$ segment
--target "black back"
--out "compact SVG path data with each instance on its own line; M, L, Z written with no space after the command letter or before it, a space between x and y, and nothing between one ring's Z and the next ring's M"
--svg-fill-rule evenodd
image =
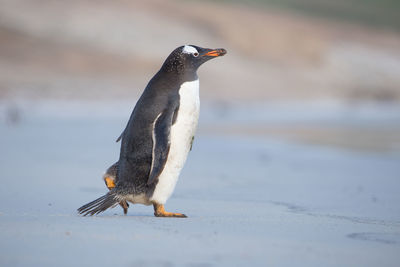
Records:
M152 159L152 155L153 143L152 139L153 123L158 115L165 111L176 113L179 108L179 88L184 82L196 80L197 76L196 72L197 68L186 68L187 55L181 53L183 47L179 47L172 52L156 75L151 79L137 103L132 113L122 137L118 172L117 179L117 191L125 191L123 193L129 193L136 194L149 191L155 184L147 185Z
M158 116L162 113L162 119L168 119L169 121L161 126L160 130L164 131L171 127L175 120L177 112L179 109L179 88L185 82L192 81L198 79L197 74L197 68L212 57L206 55L211 49L203 48L192 45L199 53L183 53L184 46L176 48L167 58L161 68L150 81L138 101L132 113L122 136L119 165L116 182L116 191L121 194L136 194L145 192L151 194L155 186L155 182L148 183L151 169L153 146L153 124ZM169 143L168 148L163 151L158 151L168 153ZM161 140L161 144L168 140ZM222 55L227 51L224 50Z

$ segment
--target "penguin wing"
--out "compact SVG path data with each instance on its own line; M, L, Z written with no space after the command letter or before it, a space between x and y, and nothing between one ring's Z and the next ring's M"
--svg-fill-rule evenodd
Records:
M176 118L175 112L176 114L177 109L172 109L172 111L165 110L157 116L153 124L153 128L152 137L153 141L152 162L151 166L150 173L147 183L148 185L152 184L156 180L163 170L169 153L170 147L170 132L173 122Z

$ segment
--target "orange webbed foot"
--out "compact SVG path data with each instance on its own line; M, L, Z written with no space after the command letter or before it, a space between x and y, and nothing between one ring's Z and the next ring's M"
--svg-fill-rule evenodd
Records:
M154 203L153 205L154 207L154 215L157 217L170 217L183 218L187 218L186 214L169 212L165 211L164 205Z

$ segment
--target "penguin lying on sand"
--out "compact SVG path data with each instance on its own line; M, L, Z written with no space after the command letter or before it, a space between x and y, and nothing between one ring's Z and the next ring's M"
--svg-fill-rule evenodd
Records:
M209 49L191 45L186 45L177 48L171 53L155 76L151 79L137 103L131 115L127 125L121 136L121 147L119 161L108 169L104 178L107 186L110 190L107 194L79 208L78 213L85 215L95 215L119 204L123 207L125 215L128 208L128 202L154 206L154 215L158 217L187 217L183 214L164 211L164 205L173 192L180 173L184 165L196 131L200 108L199 91L199 82L196 70L204 63L209 60L226 54L226 49Z

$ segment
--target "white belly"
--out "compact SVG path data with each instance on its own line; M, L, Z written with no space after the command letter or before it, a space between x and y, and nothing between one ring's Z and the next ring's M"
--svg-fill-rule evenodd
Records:
M199 80L189 82L185 82L179 90L180 100L180 104L177 117L174 125L172 126L170 135L171 141L170 149L166 163L164 168L158 179L159 180L154 191L151 201L154 201L160 204L164 204L171 195L174 189L180 173L185 163L187 157L190 150L192 139L194 137L197 126L200 110L199 87Z

